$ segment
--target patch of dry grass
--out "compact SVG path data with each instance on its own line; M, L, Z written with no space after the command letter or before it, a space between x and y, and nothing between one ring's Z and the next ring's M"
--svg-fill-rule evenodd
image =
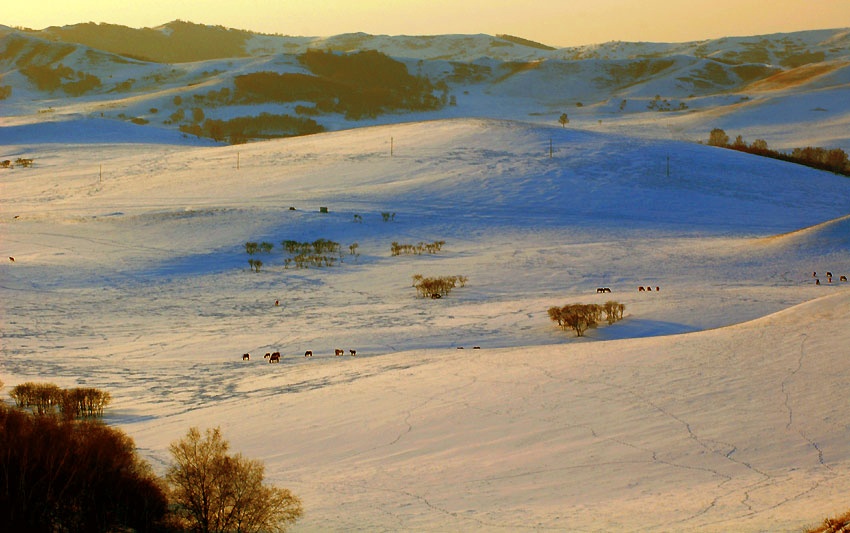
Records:
M834 518L826 518L823 523L813 528L808 529L805 533L850 533L850 510L842 515Z
M781 90L802 85L812 81L817 78L839 69L845 67L850 63L844 62L835 62L833 63L819 63L806 65L781 72L754 83L747 88L747 90L756 91L766 91Z

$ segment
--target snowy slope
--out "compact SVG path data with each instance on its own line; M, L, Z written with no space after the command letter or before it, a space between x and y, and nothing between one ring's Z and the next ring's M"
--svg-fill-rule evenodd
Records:
M166 132L144 142L116 129L110 142L90 142L102 120L54 121L75 128L51 141L3 139L4 157L33 157L34 168L0 169L0 256L16 259L0 262L0 378L7 388L28 380L102 388L114 396L106 420L127 432L159 472L169 460L167 446L191 427L221 426L233 449L265 463L268 478L303 497L306 514L293 531L405 530L514 531L519 529L671 531L795 531L844 509L850 469L846 388L850 286L836 278L850 273L847 219L850 179L709 146L506 120L458 119L378 126L237 146L176 145ZM625 321L599 326L580 340L558 329L546 316L549 306L611 300L626 304ZM286 269L280 241L321 239L338 241L344 253L342 264L330 268ZM439 301L415 297L412 275L466 275L469 282ZM438 255L391 257L389 243L447 242ZM260 272L249 271L245 241L274 242ZM265 364L261 354L278 349L285 355L280 365ZM357 357L333 357L334 348L357 349Z

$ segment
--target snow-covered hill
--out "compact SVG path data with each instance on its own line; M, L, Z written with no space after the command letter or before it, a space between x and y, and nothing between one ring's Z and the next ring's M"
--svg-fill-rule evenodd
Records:
M719 127L750 142L764 138L773 149L788 149L809 145L850 150L850 45L850 30L842 29L720 39L687 43L608 43L557 50L535 42L508 36L466 35L416 36L381 36L350 34L328 37L294 37L262 35L177 21L155 29L133 29L111 25L85 24L27 32L6 27L0 31L0 88L11 92L0 107L5 126L92 118L143 124L143 128L175 130L211 119L226 120L236 117L254 117L264 112L309 118L328 130L455 117L500 118L554 124L564 112L579 127L659 138L705 141L711 128ZM344 53L375 49L405 64L411 74L425 77L442 87L437 94L446 100L441 109L425 112L395 112L355 120L341 112L316 112L307 101L242 104L219 96L221 90L233 92L236 76L259 72L311 74L297 57L313 48ZM174 51L199 53L195 60L175 59ZM16 133L0 130L2 142Z
M195 146L176 143L171 130L121 124L156 136L144 139L118 127L103 139L103 119L69 111L66 119L35 124L23 119L1 129L4 158L30 157L34 166L0 170L0 256L16 259L0 262L0 378L8 388L26 380L103 389L113 394L106 421L125 430L160 473L169 460L168 445L192 427L220 427L234 450L265 462L267 478L302 497L306 512L293 531L394 530L492 531L528 529L578 531L795 531L845 509L850 469L850 425L843 393L850 371L846 350L850 304L850 248L846 239L850 179L790 164L697 144L525 121L468 118L384 125L234 146ZM601 303L613 299L626 305L625 320L593 329L580 339L555 327L546 309L570 303ZM299 269L287 263L282 240L340 242L342 260L333 267ZM418 298L411 284L414 275L468 277L467 283L439 300ZM446 241L438 254L392 256L391 244L439 241ZM247 241L273 243L270 254L246 255ZM284 356L280 365L268 365L261 355L278 349ZM334 357L334 348L357 349L357 356ZM250 271L248 258L262 259L260 272Z
M302 497L306 512L293 531L601 531L795 531L846 510L850 476L850 421L846 408L850 299L850 203L850 180L830 173L695 143L715 127L781 149L807 145L850 150L850 31L843 29L684 43L607 43L560 50L515 37L478 35L283 37L176 22L146 30L91 24L34 31L0 28L0 160L33 159L33 167L0 168L0 377L7 389L26 380L103 389L113 396L105 420L127 432L159 473L169 460L168 445L192 427L220 426L234 450L265 462L267 478ZM352 119L341 112L310 112L308 102L228 103L237 76L259 72L313 75L298 56L313 47L344 53L375 49L403 63L411 75L428 77L447 102L439 109ZM230 146L181 132L181 126L264 113L313 116L327 133ZM549 320L548 307L609 300L626 304L625 319L575 338ZM332 267L296 269L282 242L337 241L341 251ZM417 298L414 277L463 276L467 282L439 300ZM437 254L393 256L390 245L446 242ZM272 243L272 253L246 254L248 241ZM261 355L279 349L283 363L269 366ZM357 349L357 356L334 357L335 348ZM263 267L253 272L247 260L260 258Z

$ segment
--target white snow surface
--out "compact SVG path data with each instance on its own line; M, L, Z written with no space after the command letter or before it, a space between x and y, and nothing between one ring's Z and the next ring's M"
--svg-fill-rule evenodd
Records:
M846 510L850 479L850 417L846 393L850 370L850 285L837 279L850 273L850 179L711 146L507 120L459 119L377 126L238 146L190 146L152 127L142 140L120 128L104 133L102 120L84 119L52 122L55 141L14 143L15 135L3 135L2 158L33 157L34 168L0 169L0 377L6 388L28 381L101 388L113 395L105 420L128 433L160 474L169 462L168 446L192 428L221 427L233 450L264 462L268 481L290 489L304 501L305 514L291 531L796 531ZM612 300L626 304L625 320L591 329L583 339L558 329L546 316L549 306ZM340 242L344 262L329 268L285 269L281 240ZM412 275L467 275L468 282L440 300L416 298ZM446 243L439 254L391 257L389 244L438 241ZM260 272L250 271L245 241L275 243ZM262 354L279 349L282 363L270 366ZM333 349L357 349L357 356L334 357Z

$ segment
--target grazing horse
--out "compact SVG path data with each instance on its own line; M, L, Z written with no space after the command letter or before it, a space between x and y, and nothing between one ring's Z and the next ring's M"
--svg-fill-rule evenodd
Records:
M250 354L248 353L246 353L242 355L242 360L245 361L249 360L250 358Z
M640 292L644 292L645 290L645 288L643 286L639 286L638 291Z
M269 359L271 355L271 353L267 352L264 356L265 359Z
M269 363L280 363L280 356L281 358L280 352L275 352L271 354L269 359Z
M356 356L356 350L352 349L349 350L351 356Z
M660 292L660 287L658 286L657 285L655 289L657 293L659 290Z
M313 352L310 350L306 350L304 356L307 357L311 357L313 356Z
M336 349L334 350L335 356L343 356L344 354L344 350L340 349Z
M831 272L827 272L826 275L828 277L832 277L832 273Z
M10 263L11 262L15 262L15 258L11 256L9 256Z
M482 348L479 346L474 346L473 349L477 349L479 350Z
M843 282L847 282L848 280L847 276L845 275L841 275L839 279L839 281Z
M596 291L598 293L603 293L605 292L604 288L597 288Z

